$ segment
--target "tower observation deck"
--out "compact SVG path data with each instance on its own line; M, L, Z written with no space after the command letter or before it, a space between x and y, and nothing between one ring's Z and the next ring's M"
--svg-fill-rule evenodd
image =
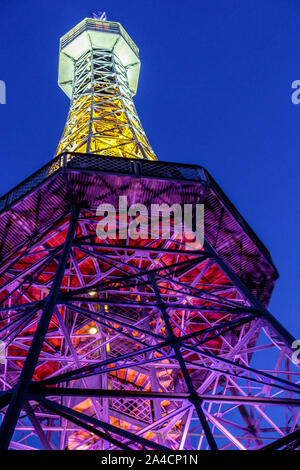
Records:
M137 88L140 64L138 50L120 24L87 18L60 40L59 85L71 100L67 123L54 158L0 199L0 449L169 450L228 449L294 449L300 446L299 408L300 404L299 368L293 359L293 337L267 309L278 273L268 251L205 168L201 166L158 161L145 135L132 100ZM181 229L185 225L178 215L184 206L204 205L204 241L191 246L191 236L200 224L193 209L188 233ZM155 205L165 211L163 217L156 219L156 231L153 237L151 208ZM115 226L107 222L105 237L98 234L108 211L115 216ZM166 208L169 212L169 231L164 227ZM137 228L134 238L124 228ZM120 197L128 204L120 210Z

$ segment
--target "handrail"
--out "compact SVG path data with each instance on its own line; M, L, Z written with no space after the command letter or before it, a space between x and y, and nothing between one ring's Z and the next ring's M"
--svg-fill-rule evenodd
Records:
M92 168L97 163L102 165L102 171L110 173L125 173L133 176L137 176L135 170L136 166L130 164L138 162L140 167L140 172L139 176L145 176L149 177L152 172L151 168L156 168L156 178L171 179L173 178L163 176L168 174L168 169L174 168L178 170L178 180L184 180L204 183L206 180L203 168L197 165L181 164L168 162L128 159L104 155L86 154L71 152L64 152L48 162L44 166L6 193L0 199L0 213L6 210L20 199L26 194L34 189L64 168L74 168L80 157L86 157L91 161L84 169ZM191 178L185 174L184 169L188 169L189 167L194 173ZM124 172L124 167L127 163L128 168ZM148 169L150 164L150 171Z
M120 34L134 51L138 57L139 53L139 49L122 26L116 22L111 22L95 20L87 18L80 23L67 34L61 38L60 47L61 51L63 49L71 42L82 33L89 30L96 31L104 31L109 33Z

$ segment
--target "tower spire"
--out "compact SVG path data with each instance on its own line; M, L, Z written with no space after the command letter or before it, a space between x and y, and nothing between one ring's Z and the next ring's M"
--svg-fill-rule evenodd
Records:
M70 108L65 128L57 150L57 154L67 151L90 153L140 159L157 160L149 143L138 116L133 102L133 98L137 88L140 66L139 52L137 47L119 23L106 21L106 13L99 12L90 19L86 19L65 35L60 42L59 79L59 85L71 99Z

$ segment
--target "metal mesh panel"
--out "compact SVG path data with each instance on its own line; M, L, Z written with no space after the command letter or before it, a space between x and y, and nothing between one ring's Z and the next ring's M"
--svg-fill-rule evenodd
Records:
M120 399L111 399L111 408L119 413L129 417L134 417L138 420L145 423L149 424L153 421L150 400L146 400L138 399L140 400L119 398ZM114 390L138 390L140 388L131 383L127 382L123 384L121 381L114 379L111 382L111 388Z
M141 315L140 311L134 308L126 307L122 308L121 306L116 307L111 307L108 314L121 317L134 320L138 320L139 319Z
M77 155L68 162L68 168L79 168L100 171L110 172L114 172L126 174L131 174L132 172L130 161L125 159L119 158L112 158L105 156L100 155L95 156L89 154L85 155Z
M112 357L117 357L127 353L131 351L135 346L135 342L123 337L121 340L118 338L110 343L110 352L109 356Z
M162 177L173 179L200 181L203 181L204 175L200 169L196 167L181 165L167 165L163 163L159 162L154 162L154 165L150 162L144 160L137 163L140 165L141 171L142 176L157 177Z
M20 199L34 188L38 187L45 180L49 174L49 170L51 162L36 172L17 186L12 190L0 198L0 212L12 205L18 200Z

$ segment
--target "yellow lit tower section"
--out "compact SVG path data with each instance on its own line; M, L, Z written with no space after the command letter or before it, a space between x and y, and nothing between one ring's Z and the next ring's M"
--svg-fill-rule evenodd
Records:
M139 50L124 29L119 23L94 19L85 19L60 39L59 78L59 85L71 100L70 108L65 128L57 150L57 155L64 151L89 153L139 159L157 160L149 143L137 114L133 101L137 88L140 67Z

